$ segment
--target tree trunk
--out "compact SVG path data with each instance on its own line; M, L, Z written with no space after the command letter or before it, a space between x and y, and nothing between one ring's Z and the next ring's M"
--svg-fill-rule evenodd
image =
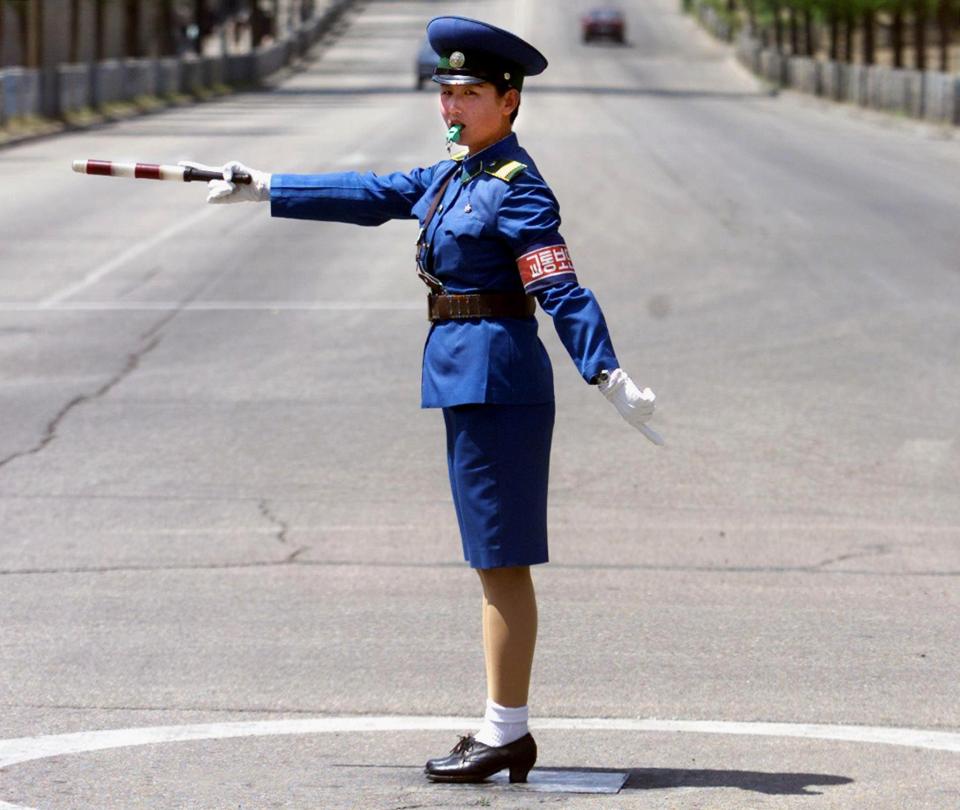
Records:
M43 65L44 53L43 45L44 31L44 10L42 0L29 0L28 11L28 20L26 42L26 53L25 65L30 68L39 68Z
M138 58L143 56L140 39L140 0L125 0L124 17L124 28L125 52L126 57Z
M23 3L19 3L12 6L17 32L19 53L15 57L21 64L24 60L27 49L27 32L26 7Z
M854 14L851 7L847 6L844 17L844 61L849 64L852 64L854 60L854 35L856 23Z
M757 31L755 5L755 0L744 0L747 11L748 23L751 36L756 36ZM941 0L941 2L945 3L949 0Z
M839 60L839 21L836 7L831 6L828 19L829 41L829 52L828 59L835 62Z
M100 61L105 59L105 4L106 0L94 0L95 21L94 26L95 31L94 36L94 61Z
M0 69L4 68L5 60L4 44L6 35L5 18L5 4L0 0Z
M266 13L260 4L259 0L252 0L253 10L251 18L253 42L254 47L259 46L267 36L272 36L276 39L276 15ZM275 9L275 4L271 3L271 8Z
M69 46L68 61L71 63L76 63L80 61L79 53L80 37L80 17L81 11L80 4L80 0L70 0L69 21L70 28L69 37Z
M949 0L939 0L938 9L939 49L940 56L939 63L939 69L943 72L949 72L949 59L951 36L951 25L950 4Z
M195 49L198 54L202 54L202 44L207 31L207 14L204 0L194 0L194 21L197 31L197 35L195 43Z
M817 45L812 11L809 7L805 7L803 13L804 43L804 52L806 56L814 56L817 50Z
M777 53L783 53L783 26L781 16L781 9L779 0L772 0L771 5L771 9L773 17L774 29L774 36Z
M926 52L927 5L925 0L915 0L914 20L915 28L914 40L915 46L915 58L914 65L918 70L922 71L926 70L927 63Z
M893 67L898 68L903 68L904 31L903 10L899 2L894 9L892 16L891 29L891 42L893 61Z
M843 61L849 65L853 63L853 34L857 26L857 22L850 5L844 9L843 18Z
M251 47L255 48L260 45L265 35L265 18L258 0L251 0L250 18L251 40Z
M160 56L166 56L177 55L177 46L175 34L175 24L172 0L158 0L155 23L157 31L157 51Z
M875 12L872 8L868 8L863 11L862 17L863 33L863 45L862 50L863 62L866 66L875 64Z
M790 47L791 55L799 55L799 30L797 22L796 10L792 1L788 6L788 26L790 42Z

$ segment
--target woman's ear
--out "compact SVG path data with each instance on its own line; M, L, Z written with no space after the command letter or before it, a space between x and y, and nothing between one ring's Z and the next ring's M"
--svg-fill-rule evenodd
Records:
M519 107L520 93L514 88L510 88L504 95L505 108L505 113L509 116Z

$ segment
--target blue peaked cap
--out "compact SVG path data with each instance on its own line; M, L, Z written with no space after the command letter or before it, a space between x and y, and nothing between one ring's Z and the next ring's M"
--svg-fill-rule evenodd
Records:
M546 58L533 46L514 34L485 22L457 16L443 16L432 19L427 26L427 38L440 59L432 80L442 84L476 84L484 82L509 85L521 90L524 76L541 74L548 65Z

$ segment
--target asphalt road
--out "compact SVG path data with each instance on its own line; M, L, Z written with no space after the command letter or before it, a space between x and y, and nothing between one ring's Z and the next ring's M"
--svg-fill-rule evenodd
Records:
M667 0L627 2L629 45L581 45L576 20L588 1L370 2L366 2L302 71L265 93L247 94L0 151L0 764L0 803L32 808L622 807L947 809L960 806L960 317L960 140L936 129L787 94L773 97ZM655 425L669 443L659 450L632 431L575 372L547 320L540 327L556 368L558 415L551 485L551 564L535 571L542 619L531 703L543 767L629 772L624 791L605 798L423 783L422 760L447 750L484 703L477 580L463 564L447 487L440 413L418 409L424 290L411 268L415 223L396 222L374 229L270 219L266 205L204 206L204 188L86 177L69 172L73 158L239 160L268 171L394 170L432 163L444 155L435 91L413 92L412 62L426 19L450 11L494 20L542 45L552 68L527 84L517 131L557 194L580 279L600 297L624 368L659 395ZM96 738L46 741L48 756L12 765L12 740L99 730L332 718L328 732L188 740L94 750ZM410 717L395 731L348 731L348 719ZM703 725L644 726L650 718Z

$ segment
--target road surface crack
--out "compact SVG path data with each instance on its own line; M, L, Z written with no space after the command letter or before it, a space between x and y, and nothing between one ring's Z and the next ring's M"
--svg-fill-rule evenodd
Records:
M287 534L289 527L287 523L273 513L266 499L259 499L258 506L261 515L278 528L276 535L276 539L283 544L288 544Z
M288 536L289 528L289 524L273 512L267 500L262 498L258 503L258 507L261 515L277 528L275 536L278 542L289 547L289 540ZM309 546L300 546L288 554L283 561L285 563L291 563L295 561L298 556L309 549Z
M351 559L296 559L310 546L302 546L280 560L153 564L149 563L118 564L98 566L67 566L44 568L0 569L0 576L93 574L132 572L184 571L223 571L285 566L307 566L319 568L435 569L461 568L462 562L453 561L398 561ZM892 571L857 569L822 569L812 566L755 567L737 566L700 566L591 563L551 563L554 570L584 571L649 572L686 574L690 573L756 575L789 575L865 577L898 579L921 578L960 578L960 570L949 569L939 570L924 569L920 570Z
M121 370L99 388L92 393L77 395L64 405L56 415L49 421L39 442L31 448L15 452L0 460L0 469L20 458L40 453L52 442L57 438L59 428L68 415L77 407L86 403L102 398L129 376L138 366L142 358L159 344L161 337L156 336L139 350L128 356L126 363Z
M864 558L882 556L890 553L891 548L888 544L878 543L861 547L862 551L854 551L824 560L811 567L814 569L822 569L834 564L853 559L860 559Z
M160 331L185 310L185 308L220 281L233 268L227 267L212 279L206 279L182 300L175 309L165 315L139 336L145 342L143 347L129 356L125 365L121 371L99 389L91 394L78 395L67 403L48 424L40 441L33 448L15 452L0 460L0 469L19 458L40 453L57 437L57 429L69 413L78 406L104 396L137 368L141 359L156 347L162 339Z

